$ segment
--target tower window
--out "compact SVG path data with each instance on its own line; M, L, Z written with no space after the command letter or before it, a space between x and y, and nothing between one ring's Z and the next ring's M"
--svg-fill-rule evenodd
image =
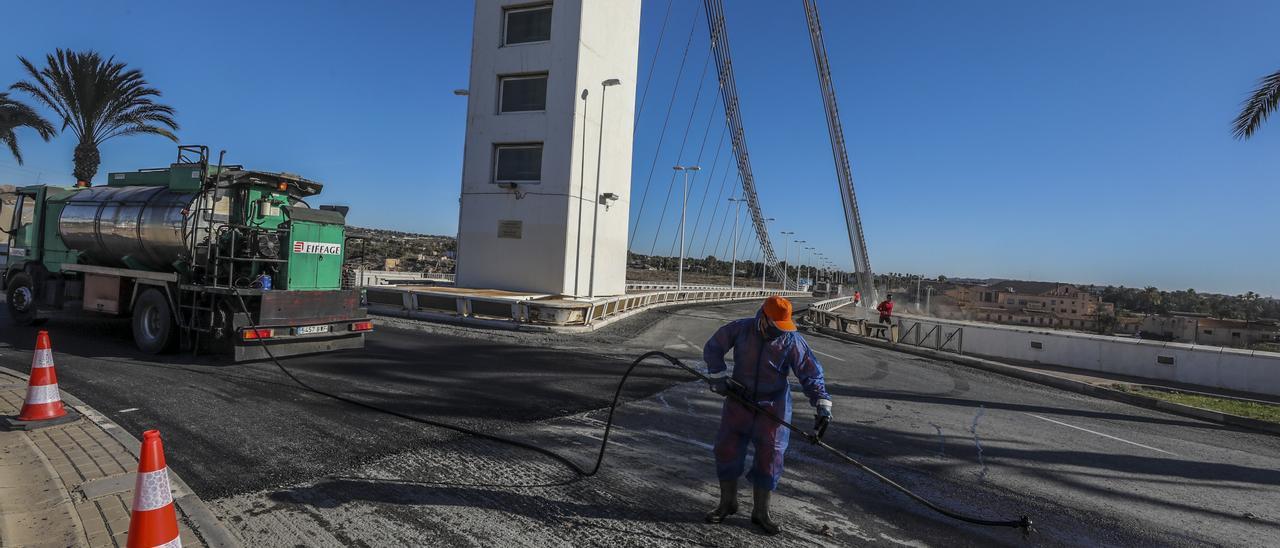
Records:
M534 111L543 111L546 107L547 81L548 74L539 74L512 76L505 76L500 78L499 101L499 113Z
M510 8L504 10L504 20L503 45L509 45L547 41L550 40L552 5L548 4Z
M541 175L543 144L534 144L506 145L495 145L494 162L494 183L531 184L540 183Z

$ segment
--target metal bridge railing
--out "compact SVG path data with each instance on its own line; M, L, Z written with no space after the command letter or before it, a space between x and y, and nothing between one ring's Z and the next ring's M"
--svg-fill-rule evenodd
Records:
M912 316L897 316L892 324L880 324L873 310L866 308L853 309L840 313L838 309L851 303L852 297L842 297L815 303L806 310L804 318L810 325L852 335L880 339L895 344L901 344L963 354L963 327Z

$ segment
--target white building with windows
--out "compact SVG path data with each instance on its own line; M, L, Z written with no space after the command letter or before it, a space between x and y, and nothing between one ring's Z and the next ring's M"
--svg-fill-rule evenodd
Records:
M633 127L640 21L640 0L560 0L537 2L514 0L476 0L459 225L457 282L460 287L487 288L575 296L604 296L624 293Z

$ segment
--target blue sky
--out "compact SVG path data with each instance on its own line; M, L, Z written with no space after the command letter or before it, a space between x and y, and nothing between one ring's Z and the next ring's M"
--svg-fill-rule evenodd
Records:
M1280 67L1274 36L1280 2L1092 1L879 2L821 0L820 5L873 267L879 271L1090 282L1211 291L1280 294L1280 215L1280 119L1247 143L1231 140L1228 123L1258 78ZM182 141L229 149L228 160L257 168L296 172L326 182L325 202L350 204L354 224L445 234L455 231L465 103L450 91L467 85L471 2L222 2L216 6L139 0L125 9L99 2L48 1L8 4L5 18L31 24L8 26L0 39L0 52L37 58L57 47L100 50L141 69L179 112ZM841 264L851 263L825 125L799 2L735 0L725 3L742 108L759 193L774 230L793 230ZM709 72L684 157L676 157L707 50L706 24L691 0L675 0L661 49L654 55L667 0L644 1L639 93L651 62L657 65L637 133L632 192L639 201L692 20L697 26L634 248L647 253L674 162L693 162L704 132L710 135L703 163L708 166L720 128ZM73 141L68 134L44 144L24 133L25 167L0 154L0 183L68 182ZM162 138L138 137L112 140L102 148L103 172L167 165L175 148ZM0 55L0 83L21 78L17 59ZM671 248L671 211L657 250ZM692 203L697 204L706 179L695 181Z

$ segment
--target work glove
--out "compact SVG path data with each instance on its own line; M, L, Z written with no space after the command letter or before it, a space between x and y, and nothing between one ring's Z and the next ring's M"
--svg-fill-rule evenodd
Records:
M822 399L817 401L815 412L814 439L815 443L821 439L832 420L832 411L831 413L832 404L831 400L826 399Z

